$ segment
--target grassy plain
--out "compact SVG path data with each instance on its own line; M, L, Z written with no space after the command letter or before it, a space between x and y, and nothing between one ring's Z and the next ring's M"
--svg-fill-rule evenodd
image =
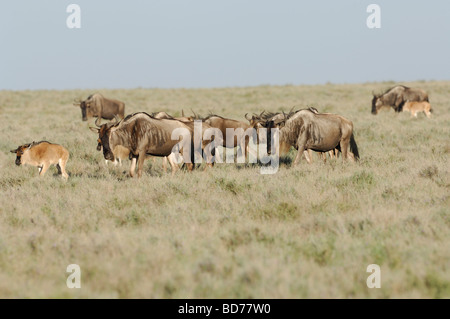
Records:
M175 115L194 111L203 115L210 111L243 121L245 113L286 110L314 105L320 111L340 114L353 121L361 159L359 163L342 163L340 159L323 162L317 159L309 166L304 159L296 168L289 165L295 155L292 150L275 175L260 175L258 166L221 164L209 171L179 172L173 177L162 172L161 161L147 161L144 175L140 180L127 177L129 160L121 167L105 166L102 153L96 151L96 136L81 119L81 111L72 105L73 98L85 98L94 91L82 90L60 91L0 91L0 298L369 298L450 298L450 203L449 199L450 113L450 82L416 82L403 84L428 90L434 112L430 120L420 113L418 119L411 119L409 113L396 114L391 110L371 115L371 92L384 90L395 84L386 82L346 85L288 86L265 86L244 88L99 90L103 95L125 101L127 113L142 111L150 112L163 110ZM65 146L71 154L67 166L69 181L62 181L53 166L44 178L37 177L37 167L16 167L10 150L33 140L47 140ZM81 266L81 289L68 289L66 268L70 263ZM366 284L368 264L378 264L381 268L381 289L369 289Z

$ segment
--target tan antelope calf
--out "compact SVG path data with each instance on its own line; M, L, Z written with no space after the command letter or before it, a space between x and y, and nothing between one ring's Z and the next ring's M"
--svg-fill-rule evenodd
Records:
M430 103L425 101L419 102L413 101L409 101L405 103L403 107L403 111L407 111L411 112L411 117L413 116L417 118L417 113L420 112L424 112L429 119L431 117L431 113L432 111Z
M67 179L68 175L65 170L66 164L69 157L69 152L63 146L45 141L38 142L34 142L22 145L15 150L9 151L17 155L15 163L18 166L27 164L38 167L39 171L39 176L43 176L51 165L56 165L59 173L62 174L62 178Z

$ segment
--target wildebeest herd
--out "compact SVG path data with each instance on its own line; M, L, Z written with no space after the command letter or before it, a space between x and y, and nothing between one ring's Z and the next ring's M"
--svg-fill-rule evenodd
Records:
M206 167L212 167L217 160L216 155L216 147L239 148L241 158L248 159L250 139L257 145L265 144L265 155L284 155L293 147L297 150L294 165L299 162L303 154L309 164L312 159L312 151L318 152L325 161L327 152L330 157L337 157L340 153L344 162L348 159L354 161L359 159L359 151L355 140L352 121L336 114L321 113L313 107L288 112L270 113L265 111L248 117L248 113L244 115L247 122L227 118L214 114L202 117L195 113L191 116L174 117L164 112L155 112L151 114L139 112L125 116L125 102L106 98L97 93L89 96L85 101L78 100L73 105L81 107L83 122L95 116L95 127L90 128L98 134L97 150L103 150L104 159L118 163L127 158L131 159L130 174L133 178L137 164L138 171L137 176L141 177L145 159L151 156L164 158L164 171L168 160L172 168L172 175L179 169L178 163L183 163L189 171L195 169L196 157L201 156L206 162ZM24 144L11 151L16 154L16 165L28 164L39 168L39 175L43 176L51 165L56 165L63 178L67 179L68 175L65 169L69 153L63 146L44 141ZM392 107L397 112L410 111L412 116L417 117L417 112L424 112L428 118L432 112L427 92L400 85L391 88L382 94L373 94L371 113L376 115L382 107ZM112 121L101 125L101 119Z

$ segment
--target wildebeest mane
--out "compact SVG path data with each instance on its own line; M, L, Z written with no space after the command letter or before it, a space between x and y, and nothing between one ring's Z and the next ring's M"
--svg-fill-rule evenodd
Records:
M218 117L222 119L226 119L225 118L219 115L211 113L210 113L204 118L202 118L203 121L207 120L213 117Z
M40 144L43 143L54 144L45 140L43 140L38 142L33 141L32 143L28 143L29 147L30 148Z

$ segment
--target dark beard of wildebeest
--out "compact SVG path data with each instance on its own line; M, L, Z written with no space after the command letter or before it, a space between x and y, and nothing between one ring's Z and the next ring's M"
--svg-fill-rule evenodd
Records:
M267 145L269 155L273 143L271 130L275 128L279 128L279 145L280 155L288 151L292 145L298 150L297 155L294 161L294 165L298 163L304 151L310 149L317 152L327 152L339 147L342 153L343 161L347 160L349 147L357 161L359 158L359 153L353 132L353 126L352 122L339 115L318 113L312 110L307 109L295 112L291 116L286 116L282 119L270 119L263 125L268 128Z
M96 117L99 122L101 118L102 119L111 120L117 115L120 119L124 119L125 105L123 102L114 99L110 99L103 97L100 93L96 93L91 95L84 101L79 100L74 102L74 106L80 106L82 114L82 120L86 122L89 118Z
M377 95L373 93L372 106L371 114L376 115L382 106L390 106L394 108L395 112L402 112L404 104L409 101L413 102L415 101L420 102L424 101L429 102L428 98L428 94L424 91L420 89L416 88L411 88L401 85L388 89L385 93Z
M174 164L169 155L171 155L175 145L179 145L180 154L187 156L183 158L188 170L192 170L194 163L194 153L196 149L202 149L203 147L201 138L197 143L200 145L194 145L194 140L193 123L184 123L178 120L166 119L157 119L144 112L130 114L123 120L119 122L102 124L99 128L90 128L98 133L105 159L112 160L114 156L111 149L120 145L130 150L132 155L132 164L130 170L130 175L134 176L135 163L138 161L138 177L142 176L143 163L146 155L163 157L168 156L173 170L175 170ZM178 128L184 128L181 144L179 144L179 140L172 140L172 131Z

